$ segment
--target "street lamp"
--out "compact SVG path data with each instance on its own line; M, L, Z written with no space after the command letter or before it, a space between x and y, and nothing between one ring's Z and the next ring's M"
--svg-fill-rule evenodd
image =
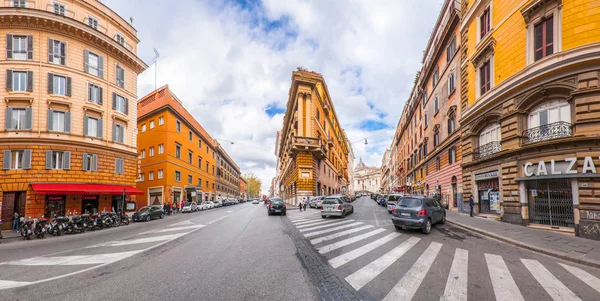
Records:
M362 139L352 142L349 143L352 144L363 141L363 139L364 139L364 144L367 145L368 145L368 141L367 139L369 138L363 138Z
M231 141L219 138L215 138L215 140L228 142L233 145L234 143L235 142Z

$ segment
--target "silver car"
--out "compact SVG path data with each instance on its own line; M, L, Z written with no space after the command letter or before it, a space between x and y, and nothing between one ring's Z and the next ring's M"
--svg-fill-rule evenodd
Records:
M321 208L321 204L324 198L323 196L317 196L315 197L314 197L310 200L309 205L310 208L315 208L319 209Z
M353 213L354 209L350 199L344 195L333 195L325 198L322 202L322 207L321 214L322 218L326 218L328 216L339 216L343 218L348 214Z

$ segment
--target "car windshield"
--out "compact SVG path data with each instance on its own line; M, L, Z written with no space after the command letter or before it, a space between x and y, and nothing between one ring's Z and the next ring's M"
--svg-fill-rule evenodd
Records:
M412 198L402 198L398 204L397 205L401 207L407 207L411 208L414 207L418 207L422 205L422 199Z
M143 212L146 211L150 209L151 208L146 206L141 208L137 211L139 212Z
M401 197L399 196L389 196L388 201L388 202L392 202L394 203L398 201Z
M322 204L326 205L327 204L337 204L339 203L339 199L337 198L325 198L322 203Z
M193 204L191 203L186 203L185 206L190 206Z
M283 201L279 200L271 200L271 204L279 205L283 204Z

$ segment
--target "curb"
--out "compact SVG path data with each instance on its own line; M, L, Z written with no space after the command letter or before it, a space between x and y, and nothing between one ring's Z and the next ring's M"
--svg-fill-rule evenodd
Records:
M469 231L477 233L512 245L554 257L568 261L576 263L595 267L600 269L600 261L582 258L575 258L570 256L566 253L553 250L546 248L536 246L519 241L509 238L501 236L497 234L486 231L454 221L447 219L446 221L449 223Z

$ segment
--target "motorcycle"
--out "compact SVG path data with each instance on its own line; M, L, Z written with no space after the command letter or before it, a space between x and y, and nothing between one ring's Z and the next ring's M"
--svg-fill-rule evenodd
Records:
M34 220L34 234L38 239L40 238L44 238L45 235L47 230L46 226L47 222L47 219L44 217L37 218L39 219Z
M59 236L63 234L64 228L63 221L64 223L64 217L58 217L55 215L51 220L47 227L47 233L51 234L52 235Z
M96 223L94 219L89 217L91 216L90 215L86 213L87 214L82 214L81 217L83 223L83 227L87 230L95 231L96 227Z
M130 221L129 216L127 214L123 213L121 213L120 219L121 223L125 225L129 225Z
M30 217L27 221L24 217L20 217L20 229L21 236L25 239L30 240L31 236L33 233L33 221Z
M101 226L102 228L106 228L110 227L113 223L112 217L108 214L110 213L103 211L100 215L101 222Z

